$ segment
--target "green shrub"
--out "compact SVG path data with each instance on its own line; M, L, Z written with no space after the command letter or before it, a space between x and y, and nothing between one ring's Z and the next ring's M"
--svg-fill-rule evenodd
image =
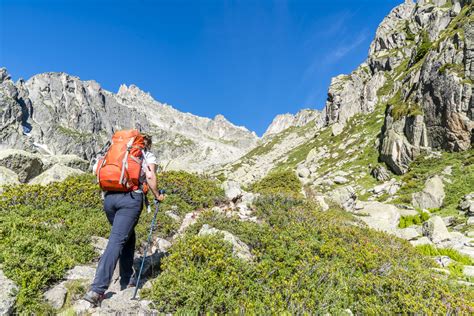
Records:
M181 215L191 210L199 208L205 208L214 206L217 201L224 199L224 191L219 186L217 182L207 177L189 173L184 171L170 171L157 174L157 181L159 189L166 189L168 197L163 204L163 209L166 209L171 206L176 205Z
M5 274L20 286L15 310L19 313L33 313L46 314L53 312L44 302L42 294L47 287L61 279L66 271L76 265L89 262L98 257L90 243L92 235L107 237L110 227L102 210L102 203L100 190L93 175L82 175L69 178L62 182L50 184L46 186L34 185L24 185L6 186L0 196L0 263ZM216 201L223 198L223 192L214 180L184 172L167 172L158 175L159 187L168 189L167 199L162 204L163 209L158 215L156 234L165 237L174 233L178 228L178 223L165 214L165 210L176 210L179 215L195 209L213 206ZM136 227L137 243L139 247L146 238L153 213L142 212L140 220ZM72 284L71 295L83 291L83 287Z
M416 51L416 54L414 59L413 64L417 64L419 61L423 59L430 49L432 45L427 32L423 31L421 35L421 41L418 45L418 47Z
M420 245L415 247L417 251L421 254L428 256L447 256L451 258L453 260L462 264L466 265L470 265L474 264L473 260L468 256L460 253L460 252L454 249L450 248L437 248L431 245Z
M0 263L7 277L11 278L19 287L16 305L16 312L29 314L33 312L40 314L50 313L52 309L43 302L42 293L48 286L62 278L65 271L78 264L89 262L97 256L90 242L91 235L106 236L108 232L109 226L101 209L100 193L94 177L85 175L66 179L63 183L54 183L47 186L31 185L8 186L0 196L1 209L0 214Z
M415 34L411 31L409 27L409 23L407 19L405 22L405 26L406 40L410 41L414 41L415 39Z
M279 171L275 171L269 174L265 177L251 185L250 190L257 193L273 195L283 195L295 197L302 197L302 185L298 178L294 172L290 170L281 170Z
M394 120L398 120L404 117L411 117L419 115L423 115L423 111L419 104L403 101L399 90L396 95L389 101L389 106L391 104L390 113Z
M275 195L260 197L254 204L255 212L262 223L243 222L220 213L207 211L179 242L174 244L162 266L163 270L146 295L161 313L200 313L299 314L324 313L341 314L347 308L358 314L430 313L434 310L440 313L467 313L473 309L474 293L465 288L434 275L431 269L435 264L418 253L408 242L357 225L350 214L332 209L322 213L315 205L302 200ZM233 256L231 246L218 235L202 237L196 235L203 223L230 232L249 245L254 258L252 262L245 262Z
M400 217L399 228L404 228L409 227L413 225L419 225L426 221L430 218L429 214L425 212L419 211L420 212L416 215L412 215L404 216Z

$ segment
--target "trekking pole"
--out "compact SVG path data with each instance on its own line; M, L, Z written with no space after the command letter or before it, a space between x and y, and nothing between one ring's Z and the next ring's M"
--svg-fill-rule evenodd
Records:
M158 214L160 201L157 201L154 215L152 221L147 241L142 261L137 280L134 293L132 299L133 300L135 300L138 289L140 282L141 275L146 257L148 248L151 240L153 229L154 229L157 215ZM165 194L165 190L159 190L159 194L161 195Z

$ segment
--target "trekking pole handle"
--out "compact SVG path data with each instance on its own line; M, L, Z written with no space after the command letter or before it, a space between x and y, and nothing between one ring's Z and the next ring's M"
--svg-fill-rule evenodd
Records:
M161 195L163 195L167 192L166 191L162 189L157 192ZM156 205L161 202L156 198L154 200L155 205Z

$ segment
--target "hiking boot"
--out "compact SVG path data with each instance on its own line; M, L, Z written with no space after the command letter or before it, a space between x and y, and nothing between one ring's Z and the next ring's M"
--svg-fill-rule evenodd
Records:
M100 306L101 303L104 298L104 294L100 294L90 290L84 295L83 299L91 304L95 307Z

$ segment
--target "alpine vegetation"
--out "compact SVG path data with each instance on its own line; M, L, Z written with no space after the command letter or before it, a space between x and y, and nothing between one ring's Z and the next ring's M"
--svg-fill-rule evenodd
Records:
M209 314L473 314L474 306L474 6L471 0L408 0L393 9L379 25L365 61L352 72L332 78L323 110L305 109L296 114L278 115L261 138L243 127L235 126L220 115L210 119L184 113L157 101L134 85L121 86L117 94L105 90L97 83L63 73L44 73L14 83L4 67L0 72L0 314Z

